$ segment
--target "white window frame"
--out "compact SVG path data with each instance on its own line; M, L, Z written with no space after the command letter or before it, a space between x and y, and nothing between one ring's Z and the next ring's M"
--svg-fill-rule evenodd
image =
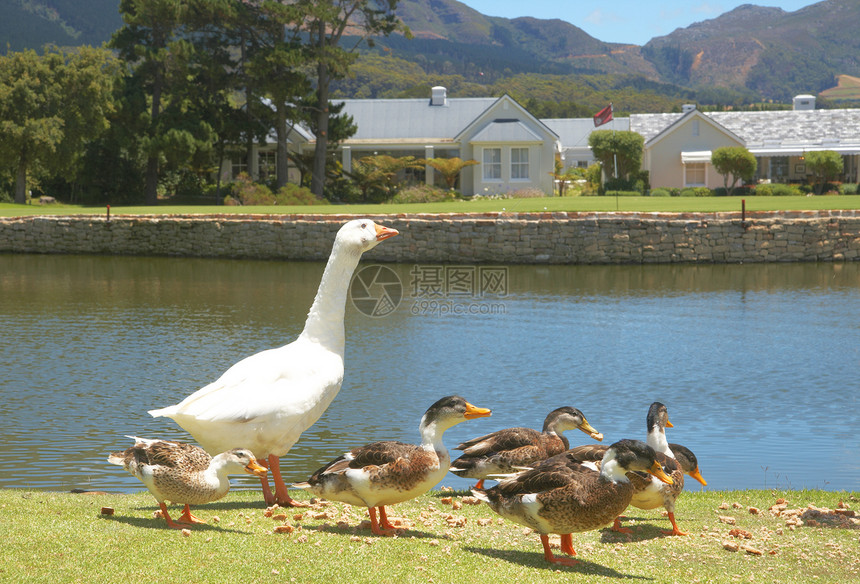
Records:
M685 187L693 187L706 186L707 174L707 163L703 162L689 162L684 164L684 181ZM693 182L693 180L698 178L699 172L701 175L701 182Z
M530 180L530 176L529 147L512 147L510 150L510 175L512 181L522 181L526 182Z
M273 150L263 150L258 153L258 180L265 181L275 179L277 176L277 151Z
M249 176L250 174L247 163L247 159L244 154L240 155L237 154L235 157L231 158L231 175L234 180L242 173L247 173Z
M502 182L502 147L484 147L482 155L482 173L483 181L488 182ZM489 155L496 159L487 160Z

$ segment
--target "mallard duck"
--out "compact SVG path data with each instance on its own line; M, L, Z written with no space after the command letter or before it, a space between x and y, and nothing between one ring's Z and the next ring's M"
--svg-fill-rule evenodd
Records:
M698 481L704 486L707 486L707 482L702 476L698 464L697 458L691 450L682 445L675 443L669 443L669 447L675 456L676 460L680 463L683 472Z
M633 473L630 477L635 489L631 502L632 506L645 510L653 509L663 506L667 511L673 529L663 532L668 535L688 535L677 526L674 513L676 502L684 488L684 473L688 474L705 485L707 484L699 472L696 457L690 450L680 445L675 445L682 454L678 457L665 438L665 427L674 427L669 420L666 405L655 401L649 408L646 420L647 433L647 444L655 450L658 461L673 481L670 486L647 475ZM571 460L586 463L599 463L605 452L605 447L597 445L587 445L571 449L567 453ZM616 518L612 530L629 533L631 529L622 527L620 518Z
M655 451L643 442L635 440L621 440L608 447L602 460L600 471L574 461L564 453L550 458L527 470L501 480L495 487L485 490L473 489L472 493L478 498L486 501L495 512L505 518L533 529L539 533L546 561L557 564L572 565L577 561L571 558L558 558L551 552L547 533L561 534L561 551L572 556L576 554L572 544L571 533L592 530L612 522L630 503L634 490L628 474L632 471L644 471L669 484L673 481L664 472L657 461Z
M232 449L212 457L200 447L185 443L166 440L155 440L129 436L135 441L135 445L123 451L110 453L108 462L121 466L142 482L157 500L168 526L177 530L183 527L171 519L165 501L184 504L184 509L178 521L182 523L205 523L190 513L190 504L199 505L220 499L226 495L230 487L228 475L244 472L264 477L268 470L257 462L251 451L242 448Z
M274 497L270 491L267 477L261 478L266 504L278 503L283 506L300 505L290 497L280 472L279 458L287 453L305 430L316 422L340 390L344 372L344 318L346 298L351 277L362 255L382 241L398 234L397 230L380 226L366 218L346 222L338 231L318 291L311 307L302 332L296 340L282 347L263 351L241 360L226 371L219 379L197 391L176 405L150 411L150 415L170 417L187 431L210 453L221 452L237 444L247 446L272 472L275 488Z
M467 420L491 415L491 410L474 406L458 395L440 399L427 409L420 422L421 445L415 445L394 441L377 442L351 450L316 471L306 482L296 483L294 487L305 489L320 497L369 508L372 533L379 535L392 535L394 527L387 519L385 506L409 500L424 494L444 477L450 467L450 458L442 440L443 433L452 426ZM379 520L375 510L379 509Z
M604 437L592 427L579 409L571 407L561 407L550 412L545 419L541 433L531 428L519 427L500 430L463 442L454 448L465 452L451 464L451 472L466 478L480 479L474 488L483 489L484 480L491 475L507 474L560 453L569 448L569 442L562 432L577 428L600 442Z

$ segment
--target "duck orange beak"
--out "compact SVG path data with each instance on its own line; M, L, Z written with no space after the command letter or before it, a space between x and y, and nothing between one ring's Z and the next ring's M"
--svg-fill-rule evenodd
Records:
M491 415L491 410L486 408L480 408L466 402L466 411L463 416L467 419L472 419L482 417L486 417Z
M664 472L662 467L659 462L655 461L651 468L647 472L660 480L665 483L670 485L674 484L673 480Z
M375 225L376 231L376 237L377 241L382 241L391 237L398 235L399 231L393 228L385 227L378 224Z
M687 474L699 482L704 486L708 485L707 484L706 480L702 477L698 468L697 468L692 471L688 473Z
M593 439L598 441L602 441L604 436L600 433L589 424L584 418L582 423L579 427L580 430L587 434Z
M252 460L248 465L244 467L244 470L250 474L252 474L260 478L267 477L268 469L259 464L256 460Z
M674 427L674 426L667 418L665 426L668 427Z

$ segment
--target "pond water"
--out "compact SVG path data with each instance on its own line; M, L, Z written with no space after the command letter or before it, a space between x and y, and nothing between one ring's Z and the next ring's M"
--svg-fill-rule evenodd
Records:
M459 424L445 434L449 449L465 439L508 426L540 427L547 412L563 405L578 406L609 443L621 438L644 438L646 409L653 400L666 403L674 427L667 431L669 439L693 449L711 489L780 488L860 489L860 264L818 264L610 266L483 266L387 265L397 276L380 289L395 292L392 281L402 286L397 309L384 316L371 317L362 302L348 302L346 377L340 394L317 424L305 433L282 464L287 481L302 480L323 463L354 446L381 439L417 441L417 425L426 407L444 395L460 394L476 405L493 408L493 416ZM150 418L146 410L176 403L247 355L292 341L300 331L323 270L322 263L87 256L0 255L0 344L4 373L0 381L0 488L138 491L142 483L104 460L109 452L129 446L126 435L191 440L172 420ZM442 484L462 488L472 483L449 474ZM592 441L584 433L569 431L572 446ZM234 477L237 488L253 488L251 477ZM358 270L374 266L371 252Z

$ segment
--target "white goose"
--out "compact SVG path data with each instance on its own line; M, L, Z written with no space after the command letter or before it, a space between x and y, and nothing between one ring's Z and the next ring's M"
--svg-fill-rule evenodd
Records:
M303 331L295 341L279 348L265 350L241 360L226 371L219 379L195 392L178 404L148 411L154 417L170 417L187 431L210 453L218 453L239 446L248 449L272 471L276 491L273 497L266 477L261 478L266 504L300 506L290 497L280 472L279 458L287 453L305 430L315 423L337 395L342 383L344 370L344 318L346 298L351 277L362 255L382 241L398 234L397 230L381 226L368 219L357 219L345 223L338 232L316 296L309 312Z

